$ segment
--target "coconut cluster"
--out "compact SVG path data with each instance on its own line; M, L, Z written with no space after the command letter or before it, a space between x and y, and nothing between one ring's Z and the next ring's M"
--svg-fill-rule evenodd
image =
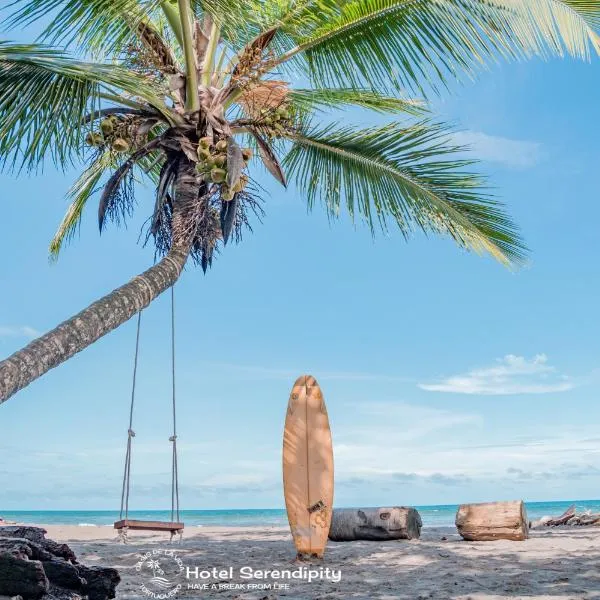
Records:
M100 126L98 130L88 133L85 139L87 145L98 147L109 147L114 151L120 153L128 152L131 148L133 142L133 138L129 124L125 119L121 119L113 114L104 119L100 122Z
M275 137L279 137L287 131L291 129L293 124L293 118L292 113L288 105L285 103L273 108L262 108L260 111L260 117L259 122L261 127L266 135L271 138Z
M236 184L230 188L227 184L227 141L223 139L218 140L215 144L212 137L204 137L199 140L198 151L198 155L199 161L196 167L203 180L217 184L221 186L221 198L226 201L232 200L235 194L242 191L246 186L248 182L248 176L243 173ZM247 165L252 156L252 149L248 148L242 148L242 155L245 165Z

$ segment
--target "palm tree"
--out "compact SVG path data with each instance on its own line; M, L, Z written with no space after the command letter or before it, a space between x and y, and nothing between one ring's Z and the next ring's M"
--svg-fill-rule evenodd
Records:
M289 177L305 192L310 206L321 203L332 217L344 209L373 228L393 222L406 237L415 229L450 236L463 248L491 254L505 264L519 264L526 251L513 223L454 144L448 127L431 119L422 103L412 100L440 90L449 81L498 59L565 53L586 59L599 49L600 0L15 0L7 25L19 28L54 15L37 45L0 42L0 153L5 169L37 169L48 156L59 169L84 160L88 163L70 191L71 204L50 246L53 256L76 231L82 212L96 191L99 195L99 229L109 221L121 221L132 212L135 181L148 178L156 189L156 201L146 229L161 258L154 266L0 363L0 402L135 315L177 281L189 256L206 270L218 248L239 237L254 213L261 214L260 189L249 173L259 161L285 187ZM382 127L360 129L347 125L319 125L318 112L352 105L394 115L399 119Z

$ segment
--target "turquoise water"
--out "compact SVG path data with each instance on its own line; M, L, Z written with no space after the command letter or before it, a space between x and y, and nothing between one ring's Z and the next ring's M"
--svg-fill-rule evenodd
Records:
M187 526L246 526L287 525L285 510L279 509L247 509L245 510L189 510L181 511L180 516ZM87 526L109 526L120 517L118 511L4 511L0 509L0 516L6 520L26 523L59 524ZM537 519L545 515L557 516L563 512L572 504L576 504L578 511L600 512L600 500L570 500L553 502L526 502L529 519ZM436 505L432 506L417 506L425 527L444 526L453 526L457 505ZM170 520L170 511L130 511L129 518L147 520Z

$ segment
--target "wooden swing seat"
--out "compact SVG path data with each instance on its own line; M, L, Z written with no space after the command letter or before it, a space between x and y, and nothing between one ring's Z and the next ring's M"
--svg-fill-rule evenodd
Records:
M170 522L150 521L125 519L114 522L114 529L120 530L125 529L134 530L157 531L166 531L172 533L178 533L184 531L184 523L178 522Z

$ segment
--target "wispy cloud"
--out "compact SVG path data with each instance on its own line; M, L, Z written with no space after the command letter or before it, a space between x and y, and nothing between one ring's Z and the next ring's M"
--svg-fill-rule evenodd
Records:
M33 338L37 337L42 333L32 327L28 326L0 326L0 337L18 337Z
M420 383L419 387L424 390L436 392L489 395L540 394L569 391L575 387L575 383L570 377L558 373L555 367L548 364L548 357L544 354L538 354L531 359L511 354L497 360L496 364L490 367L471 370L465 374L454 375L435 383Z
M542 146L538 142L511 139L502 137L489 135L481 132L467 130L458 132L453 135L453 141L460 145L469 147L478 158L487 161L500 163L513 168L531 168L540 162L542 158Z
M269 380L274 379L293 380L298 377L301 373L298 369L284 368L274 368L251 365L238 364L215 361L211 361L205 363L213 368L236 373L237 376L255 379L260 379ZM400 383L414 383L416 379L407 377L378 373L361 372L351 371L307 371L312 373L319 381L332 380L361 381L384 381Z

